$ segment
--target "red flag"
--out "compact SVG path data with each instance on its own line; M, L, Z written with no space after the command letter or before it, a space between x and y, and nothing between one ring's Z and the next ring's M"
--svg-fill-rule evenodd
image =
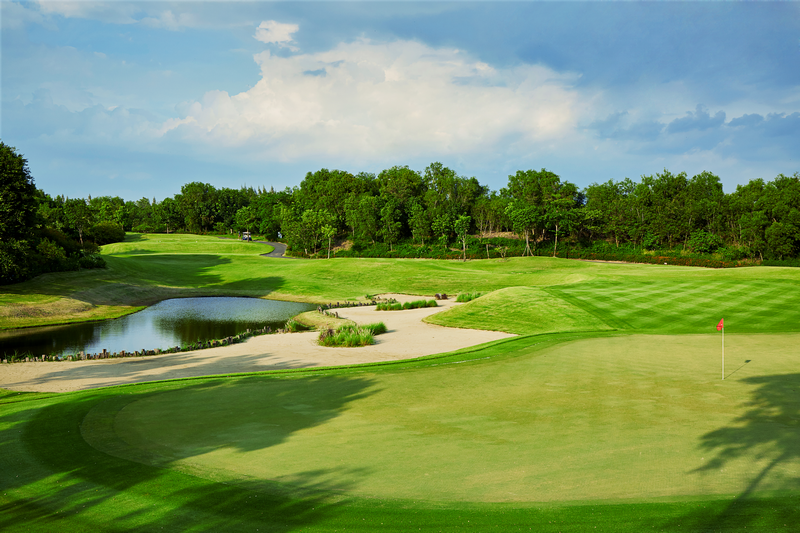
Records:
M721 331L724 327L724 319L721 319L716 328L718 330L716 331Z

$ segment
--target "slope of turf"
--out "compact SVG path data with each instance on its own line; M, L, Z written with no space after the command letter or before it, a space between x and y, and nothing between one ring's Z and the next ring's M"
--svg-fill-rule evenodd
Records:
M565 300L536 287L510 287L489 293L467 303L427 317L426 322L443 326L502 331L518 334L534 334L575 331L599 331L613 329L596 316Z
M451 356L381 366L222 379L200 379L112 388L1 404L0 413L0 529L7 531L244 531L428 530L572 531L598 528L602 531L793 531L800 515L796 494L798 457L798 375L786 370L796 366L796 350L784 366L779 359L794 336L769 336L770 351L755 337L740 336L743 351L752 361L732 369L724 387L711 376L713 366L687 356L669 359L689 347L668 345L649 359L626 354L625 343L644 347L665 341L651 336L593 338L573 333L565 344L563 335L519 338ZM603 500L565 505L536 503L521 497L520 489L549 498L587 496ZM692 336L691 349L708 350L704 337ZM508 503L466 501L485 494ZM738 498L713 496L737 490Z

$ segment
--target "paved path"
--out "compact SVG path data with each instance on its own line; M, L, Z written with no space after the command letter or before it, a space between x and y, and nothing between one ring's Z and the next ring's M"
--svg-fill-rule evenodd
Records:
M260 255L267 257L287 258L284 254L287 248L286 244L281 243L277 242L259 241L251 241L254 242L267 244L273 247L274 249L272 252Z

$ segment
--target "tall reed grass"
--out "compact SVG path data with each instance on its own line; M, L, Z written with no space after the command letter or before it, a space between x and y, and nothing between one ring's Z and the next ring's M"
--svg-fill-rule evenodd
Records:
M332 347L357 347L370 345L374 343L374 336L387 332L387 326L382 322L378 322L361 326L353 325L345 325L341 326L335 330L331 329L324 330L319 334L318 343L323 346Z
M406 302L402 304L398 303L380 303L376 306L376 310L381 311L391 311L411 309L431 307L438 307L438 303L433 299L431 300L419 300L411 302Z

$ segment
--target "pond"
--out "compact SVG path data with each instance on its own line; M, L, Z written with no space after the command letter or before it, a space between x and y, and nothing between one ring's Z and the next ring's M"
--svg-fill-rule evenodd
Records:
M110 352L162 349L192 342L218 339L267 326L275 329L283 327L288 319L298 314L315 308L313 304L235 297L204 297L166 300L136 313L119 318L100 322L0 331L0 354L65 355L75 354L79 352L96 353L106 349Z

